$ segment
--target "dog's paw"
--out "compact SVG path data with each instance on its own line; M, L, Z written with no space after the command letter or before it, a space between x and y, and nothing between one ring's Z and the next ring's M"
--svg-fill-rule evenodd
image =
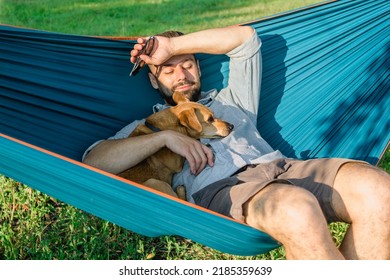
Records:
M186 191L185 186L181 185L176 188L176 192L177 196L181 199L186 200Z

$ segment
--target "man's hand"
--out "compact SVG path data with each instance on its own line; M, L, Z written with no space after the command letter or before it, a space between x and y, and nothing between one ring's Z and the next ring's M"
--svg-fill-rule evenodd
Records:
M137 44L135 44L133 49L130 54L131 54L130 61L133 63L135 63L138 56L147 64L154 65L160 65L166 61L174 55L173 50L172 44L172 40L168 38L159 36L155 36L152 41L152 47L150 51L144 54L140 54L145 46L145 44L148 38L137 38Z
M189 137L180 133L172 131L163 131L159 133L161 133L164 140L165 146L172 151L186 158L190 166L190 170L192 174L197 175L205 168L206 164L213 166L214 162L214 158L212 150L195 139Z

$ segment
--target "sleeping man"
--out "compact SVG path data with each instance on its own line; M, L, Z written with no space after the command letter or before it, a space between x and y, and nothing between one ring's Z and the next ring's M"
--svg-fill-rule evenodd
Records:
M156 88L167 103L155 105L155 111L174 105L171 98L174 90L184 94L191 100L199 102L211 108L217 117L235 125L231 135L221 139L204 139L198 141L173 131L165 131L129 138L129 134L142 120L131 123L109 139L95 143L85 153L84 162L109 172L117 174L135 165L164 147L184 157L186 161L183 170L174 176L173 187L185 185L188 200L199 205L241 221L268 234L284 245L287 259L390 259L390 175L383 171L364 162L347 159L333 158L315 159L303 161L285 157L278 150L274 150L261 136L256 129L256 123L261 84L261 42L256 32L250 26L234 26L200 31L184 35L178 32L167 32L155 36L147 52L143 52L147 38L140 38L131 53L131 62L136 62L137 58L149 65L151 85ZM206 92L201 91L200 77L201 72L193 53L226 54L230 59L230 68L228 86L219 91L213 90ZM341 246L337 248L327 227L327 223L337 221L347 222L350 226Z

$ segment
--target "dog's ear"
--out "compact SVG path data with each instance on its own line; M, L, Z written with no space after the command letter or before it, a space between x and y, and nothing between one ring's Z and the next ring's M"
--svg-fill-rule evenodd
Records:
M202 126L200 122L199 121L194 108L190 108L181 112L179 116L179 120L180 124L195 131L199 133L202 131Z
M173 93L172 97L175 103L178 104L186 102L187 102L191 101L182 93L178 92L173 92Z

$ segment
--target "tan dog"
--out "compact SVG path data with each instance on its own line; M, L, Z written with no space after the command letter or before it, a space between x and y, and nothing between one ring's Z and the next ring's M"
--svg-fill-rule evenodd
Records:
M150 134L162 130L173 130L196 139L205 138L219 138L227 136L233 130L233 125L219 119L215 118L211 110L205 106L198 103L188 101L184 96L179 93L174 93L173 98L178 105L166 109L153 114L146 119L145 124L140 125L131 133L129 137ZM173 196L185 199L185 191L184 187L178 187L176 195L171 186L173 174L181 171L184 163L184 158L168 149L169 148L163 148L137 165L118 174L118 176L140 183L157 190Z

